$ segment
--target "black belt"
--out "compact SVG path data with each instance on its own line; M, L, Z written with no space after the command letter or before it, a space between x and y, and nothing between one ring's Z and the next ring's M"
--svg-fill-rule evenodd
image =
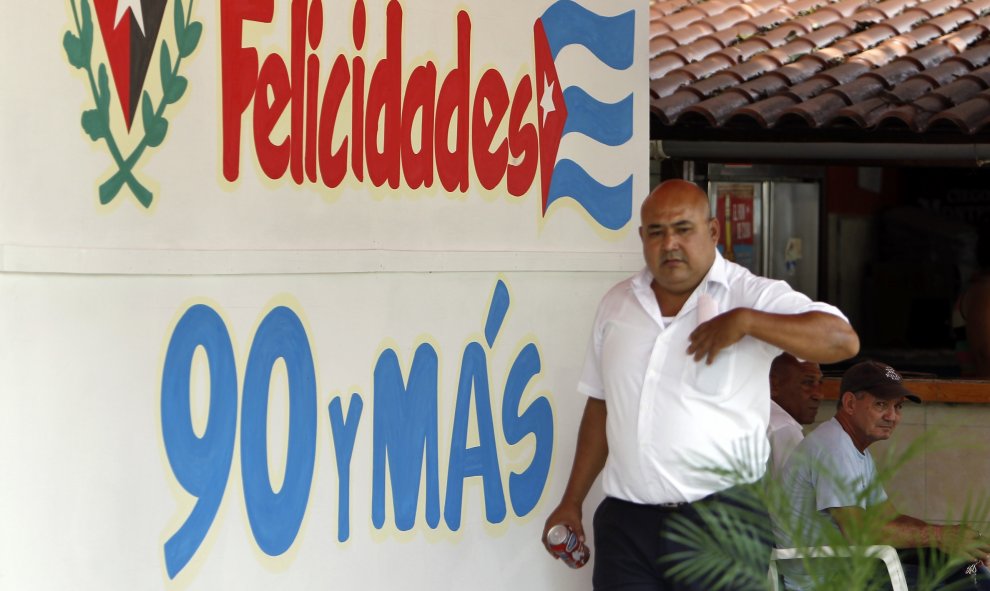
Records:
M681 509L693 504L716 500L720 500L725 498L725 493L732 490L736 487L717 492L706 496L691 502L672 502L653 504L642 504L624 500L613 497L609 498L619 502L646 508L652 508L660 510L676 510Z
M660 511L676 511L690 506L693 503L687 502L676 502L653 504L645 504L637 503L614 497L607 497L607 500L617 503L629 505L633 507L644 509L650 509ZM706 497L703 499L699 499L697 502L711 498L712 497Z

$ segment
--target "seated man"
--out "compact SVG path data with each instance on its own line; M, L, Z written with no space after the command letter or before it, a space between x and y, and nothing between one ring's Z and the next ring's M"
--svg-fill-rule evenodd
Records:
M921 400L902 385L900 376L892 367L873 361L866 361L853 366L843 375L836 414L803 439L784 466L781 477L787 498L791 501L790 514L786 513L774 520L774 531L779 547L800 547L834 544L837 539L860 545L883 544L901 548L930 548L968 561L969 571L977 571L978 563L990 564L990 542L977 531L966 526L932 524L897 512L876 478L876 466L867 448L874 442L888 439L900 420L902 404L909 400L918 404ZM787 589L812 589L812 582L808 574L783 569ZM952 588L986 589L985 567L974 576L960 571L957 578L968 586ZM875 517L877 527L870 532L868 524ZM912 569L906 568L910 583Z
M813 423L822 399L822 387L823 377L819 364L812 362L803 362L786 352L773 359L769 376L771 403L770 420L767 434L771 447L771 454L768 472L772 475L779 475L786 460L804 437L802 426Z

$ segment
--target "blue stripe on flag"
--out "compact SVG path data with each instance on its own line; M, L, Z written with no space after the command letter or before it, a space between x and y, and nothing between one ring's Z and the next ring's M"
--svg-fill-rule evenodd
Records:
M573 132L580 133L608 146L618 146L630 140L633 132L633 95L631 94L616 103L607 103L597 100L579 87L570 86L563 93L567 111L567 118L562 135Z
M553 58L557 59L558 52L568 45L576 44L585 46L600 60L613 69L626 69L632 65L634 57L633 49L635 33L635 11L629 11L615 16L607 17L599 15L576 3L572 0L559 0L548 8L541 18Z
M617 186L607 186L597 181L575 162L569 159L562 159L554 168L547 201L547 208L557 199L567 197L574 199L600 224L607 229L616 230L620 229L631 219L632 197L632 175Z

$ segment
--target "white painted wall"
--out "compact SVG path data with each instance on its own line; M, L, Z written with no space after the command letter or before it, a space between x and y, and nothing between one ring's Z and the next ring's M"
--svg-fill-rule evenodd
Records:
M555 506L566 481L583 400L574 390L596 302L608 287L641 266L635 217L647 187L646 3L582 0L581 5L604 17L633 11L631 66L611 69L580 44L563 48L554 60L561 86L579 86L601 102L614 103L632 94L631 139L613 147L574 133L563 136L556 162L571 158L605 186L631 179L623 224L610 229L573 199L561 198L543 212L539 176L523 196L509 196L503 184L485 191L473 171L467 191L378 187L349 175L339 187L267 177L256 162L250 110L243 116L240 179L230 183L222 175L220 11L236 2L194 3L192 17L204 26L199 46L180 66L189 86L181 100L164 110L170 126L163 143L142 153L133 172L155 198L144 208L126 186L109 204L100 204L98 187L118 171L104 141L93 142L80 125L82 113L95 107L87 75L70 65L62 40L75 29L72 2L11 4L0 49L0 381L0 589L447 589L590 589L590 567L574 572L545 555L539 540L546 514ZM376 364L394 352L405 380L419 347L437 354L436 429L440 521L429 524L423 483L411 529L396 526L391 486L375 474ZM535 79L534 24L553 2L403 1L403 76L429 61L443 77L456 66L456 18L462 9L471 19L471 81L475 85L487 68L497 69L511 90L527 75ZM223 421L219 411L210 417L211 386L225 391L234 437L210 448L232 453L229 469L207 468L202 474L228 476L215 513L190 560L169 571L165 548L204 495L177 475L205 458L177 453L180 429L163 424L163 383L189 373L187 424L199 438ZM245 496L243 444L267 444L267 466L271 495L307 485L282 483L287 467L312 455L313 471L298 528L285 551L265 551L251 520L258 518L277 529L292 519ZM230 338L235 386L224 389L207 347L198 347L187 372L166 364L170 344L183 339L179 321L190 309L216 312L218 332ZM493 450L499 487L507 502L505 517L488 515L482 476L466 475L460 506L448 507L451 448ZM528 345L538 353L539 369L523 385L518 413L547 404L553 420L510 444L502 408L510 368ZM347 439L331 425L330 404L339 399L345 414L354 410L354 392L363 404L351 456L347 536L341 539L339 446ZM335 55L356 56L349 32L354 2L323 2L322 87ZM254 23L245 28L245 45L289 57L291 2L277 1L272 25ZM535 506L516 510L510 476L532 466L540 442L552 442L549 469L528 488L537 491ZM173 0L167 6L145 88L153 98L161 95L161 41L177 56ZM368 3L364 59L371 65L384 58L385 3ZM477 388L459 388L464 353L469 348L485 360L474 375L489 379L492 440ZM290 402L303 395L286 359L312 359L314 400L301 415L290 412ZM140 116L128 134L111 80L110 127L126 155L144 132ZM268 388L264 429L244 425L245 388L248 383ZM286 340L259 336L264 320L272 312L299 320L300 331ZM273 355L269 381L247 378L252 349ZM498 286L507 311L496 331L484 332ZM289 444L310 412L315 420L313 439L295 450ZM93 48L94 69L108 59L97 22ZM375 486L386 491L383 524L373 518ZM541 115L534 98L522 113L523 122L537 126ZM464 441L454 438L456 425L468 425ZM469 410L458 416L458 394Z

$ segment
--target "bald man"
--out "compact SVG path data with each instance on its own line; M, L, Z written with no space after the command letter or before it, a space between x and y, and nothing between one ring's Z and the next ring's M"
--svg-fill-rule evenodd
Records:
M691 182L675 180L662 183L643 201L639 231L646 265L642 271L612 288L600 302L578 391L587 396L570 477L561 501L546 520L543 539L551 526L564 523L585 540L581 505L600 472L606 496L594 516L594 590L701 590L702 585L670 577L665 557L686 549L665 535L672 517L681 515L704 527L697 515L698 505L729 502L743 487L723 470L744 467L742 477L751 484L763 476L768 453L766 439L769 411L768 373L772 359L784 351L806 360L832 363L857 354L859 338L839 310L795 292L784 282L760 278L718 254L719 223L711 215L707 194Z
M814 422L823 397L822 391L823 375L819 365L813 362L801 361L788 353L783 353L773 360L769 377L771 404L768 437L771 448L771 459L769 468L772 474L780 474L787 459L803 438L803 425L808 425Z

